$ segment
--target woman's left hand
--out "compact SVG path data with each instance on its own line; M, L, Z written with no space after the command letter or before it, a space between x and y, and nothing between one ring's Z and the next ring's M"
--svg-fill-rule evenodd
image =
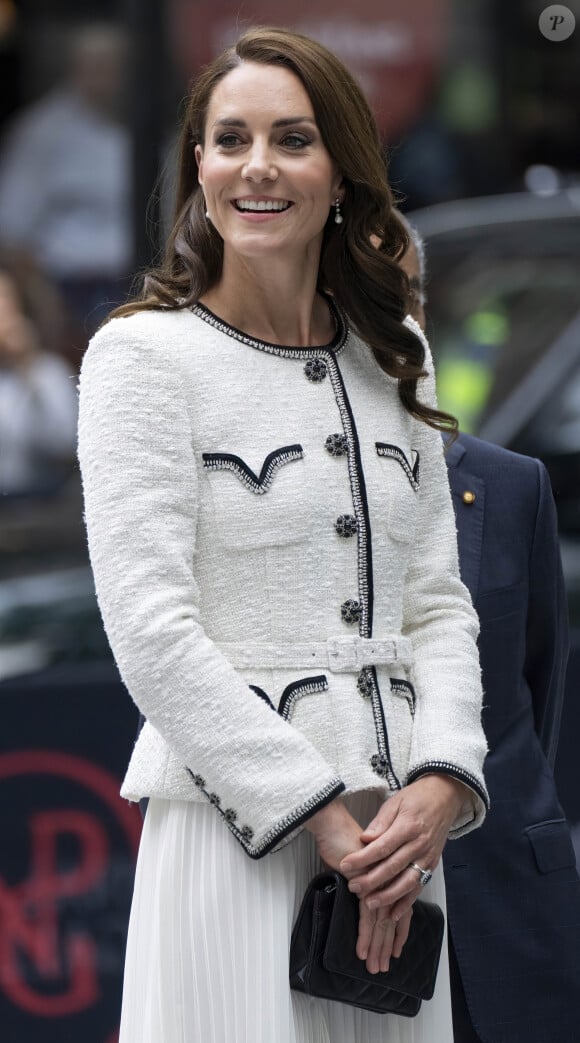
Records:
M376 912L378 919L383 920L388 909L388 919L396 924L409 913L422 888L419 873L410 867L410 862L432 872L438 864L451 826L459 814L466 798L466 786L449 776L436 774L423 776L396 793L385 802L360 837L366 847L349 855L340 863L340 870L349 880L349 888L361 899L361 913L363 907ZM373 948L371 918L363 916L361 926L369 946Z

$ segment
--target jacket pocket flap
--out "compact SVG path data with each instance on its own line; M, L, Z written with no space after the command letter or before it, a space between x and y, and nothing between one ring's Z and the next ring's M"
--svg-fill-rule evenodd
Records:
M530 841L538 869L543 873L548 873L556 870L575 866L576 861L568 824L564 818L540 823L529 827L525 830Z

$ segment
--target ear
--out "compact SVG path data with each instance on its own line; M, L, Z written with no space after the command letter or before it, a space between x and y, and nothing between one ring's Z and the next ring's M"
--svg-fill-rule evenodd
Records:
M198 168L198 179L199 183L203 188L203 151L201 145L197 144L195 147L194 153Z

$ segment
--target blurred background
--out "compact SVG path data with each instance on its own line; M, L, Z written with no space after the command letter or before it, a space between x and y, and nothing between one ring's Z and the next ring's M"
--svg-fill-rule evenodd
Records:
M576 752L580 720L580 0L568 0L578 26L566 40L545 39L537 23L545 4L523 0L294 0L291 7L277 0L148 0L49 0L0 0L0 795L5 842L0 846L0 1017L2 1043L116 1043L124 943L140 815L118 797L118 787L136 732L136 711L118 678L99 619L87 556L75 453L76 377L88 339L110 308L126 299L134 274L156 259L171 215L174 143L181 100L198 68L250 24L276 22L316 36L345 60L364 86L378 118L399 203L425 237L427 246L429 334L438 365L440 405L458 415L462 428L545 461L557 503L572 628L572 652L557 769L559 791L567 815L580 834L580 795Z

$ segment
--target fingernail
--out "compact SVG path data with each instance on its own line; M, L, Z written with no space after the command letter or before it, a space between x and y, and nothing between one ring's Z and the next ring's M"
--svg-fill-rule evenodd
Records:
M380 905L379 904L378 900L374 899L369 899L366 903L368 909L372 910L376 908Z
M353 865L349 862L342 862L341 865L341 870L345 873L351 871Z
M366 960L368 955L368 949L363 949L361 953L360 959L362 960Z
M381 967L382 972L386 973L389 969L389 961L384 961Z
M400 921L401 917L400 913L395 913L397 914L392 915L391 920L396 924Z
M361 884L356 881L351 881L348 886L349 886L349 890L354 893L360 893L361 891Z

